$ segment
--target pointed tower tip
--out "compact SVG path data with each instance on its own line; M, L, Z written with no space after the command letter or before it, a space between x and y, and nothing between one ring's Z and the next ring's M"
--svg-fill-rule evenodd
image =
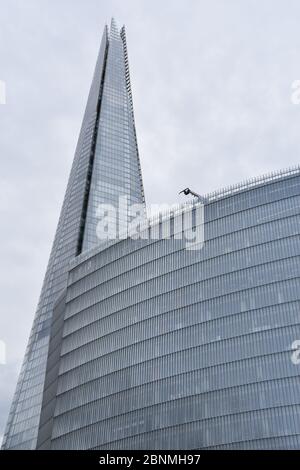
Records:
M118 30L117 22L116 21L114 17L112 17L111 20L111 29Z
M114 18L114 17L111 18L110 33L110 37L113 37L118 38L120 35L120 33L116 22Z

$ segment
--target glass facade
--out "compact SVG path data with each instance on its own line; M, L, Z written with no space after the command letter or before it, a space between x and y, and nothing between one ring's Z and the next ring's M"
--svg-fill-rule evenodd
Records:
M125 233L129 220L128 207L133 204L139 204L144 201L144 196L135 130L128 67L128 62L126 46L125 31L124 26L120 33L112 19L110 34L110 38L106 61L105 74L99 118L99 128L96 140L95 153L95 158L91 180L91 195L89 199L85 227L83 243L83 252L100 244L97 231L97 225L103 214L99 213L99 207L103 204L110 204L113 208L117 208L120 222L116 228L121 233ZM114 224L114 214L109 214L106 219L109 224L109 217Z
M300 369L292 361L292 343L300 337L300 169L272 180L267 179L224 196L208 196L204 211L204 243L199 243L199 249L188 250L184 240L177 239L176 222L172 223L171 239L125 240L79 255L71 264L66 295L63 330L59 346L59 368L56 372L51 411L48 415L48 441L40 428L39 448L66 449L239 449L277 448L292 449L300 447ZM162 233L154 224L148 230Z
M205 204L194 203L157 218L156 222L144 221L144 238L99 241L98 228L101 203L119 208L118 232L126 232L130 221L127 204L141 204L144 218L144 195L134 121L124 26L119 32L113 20L109 31L105 28L76 152L38 306L3 440L3 449L207 449L300 448L300 368L292 362L293 342L300 339L300 168L268 176L204 197ZM191 247L182 231L188 212L192 214L190 232L202 235ZM126 204L120 203L120 198L126 198Z
M119 33L113 21L109 30L105 27L89 96L66 192L44 281L27 348L10 411L2 445L2 449L32 449L36 447L42 400L54 304L66 287L69 263L77 255L85 249L100 242L89 234L94 232L94 223L91 214L95 207L94 202L110 203L118 194L122 186L122 193L126 193L129 199L144 204L144 198L136 140L131 96L125 33L124 27ZM107 172L108 158L111 158L111 171ZM107 183L103 182L103 174L107 174ZM122 145L124 145L124 158L122 162ZM125 176L120 179L119 174L121 170ZM129 168L132 177L127 177Z

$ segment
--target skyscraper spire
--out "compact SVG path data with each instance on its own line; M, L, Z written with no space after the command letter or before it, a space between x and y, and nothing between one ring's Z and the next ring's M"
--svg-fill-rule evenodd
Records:
M66 287L69 263L76 255L97 245L99 241L97 234L97 211L99 204L117 204L120 196L126 196L130 203L144 203L144 196L136 138L130 86L126 43L124 29L119 32L115 22L112 18L110 31L105 27L92 83L70 175L43 285L22 367L10 411L3 441L2 448L34 449L36 445L49 342L49 336L54 305Z
M128 63L125 32L124 27L120 32L112 18L105 64L103 85L99 109L97 132L95 139L95 152L93 162L93 168L87 210L82 250L86 250L96 246L99 242L97 231L98 218L97 217L99 206L108 203L122 211L119 205L121 198L127 198L128 205L144 203L144 197L134 121ZM122 224L118 228L118 232L125 232L128 222L128 212L122 215Z
M113 16L111 19L110 32L110 38L113 38L118 40L120 34L115 20Z

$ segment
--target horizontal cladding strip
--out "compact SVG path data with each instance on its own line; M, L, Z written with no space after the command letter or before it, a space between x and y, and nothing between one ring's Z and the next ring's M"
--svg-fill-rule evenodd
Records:
M201 423L206 426L211 421L215 421L228 418L235 416L248 415L255 413L263 414L267 411L275 413L279 409L283 410L285 409L296 408L299 412L300 416L300 405L290 404L292 405L288 405L273 407L258 409L253 410L239 413L238 412L226 414L217 417L205 419L198 420L193 420L186 423L181 423L176 425L161 427L154 430L141 432L112 441L107 441L100 443L105 446L114 442L120 442L123 440L137 436L148 435L160 431L164 431L164 433L167 429L176 428L182 426L186 426L190 425L194 423ZM61 437L52 439L53 444L57 440L62 439L66 436L70 436L75 434L79 432L82 434L89 428L96 426L94 425L92 426L87 426L78 430L66 433ZM92 429L90 429L90 430L92 434Z
M178 306L169 310L161 311L159 315L165 314L171 311L178 311L184 308L188 308L200 304L201 306L221 298L226 297L234 296L238 294L253 290L253 288L249 288L233 293L215 297L207 300L193 301L186 305L182 306ZM107 315L102 318L106 318L111 315L114 315L123 311L126 312L126 311L136 307L141 304L146 303L157 298L158 297L154 297L131 305L122 309L113 310ZM89 307L85 308L75 315L68 320L71 321L75 318L79 318L80 313L87 312L92 309L94 310L97 305L97 303ZM256 307L249 310L257 310L262 308L266 308L278 305L278 301L275 303L273 303ZM298 280L298 276L290 280L278 281L271 284L280 284L288 282L292 280ZM299 299L290 299L287 303L296 302ZM229 314L231 315L236 314L242 312L239 310ZM225 314L215 318L221 318L227 316ZM262 287L260 286L255 289L259 289ZM99 320L98 317L94 322ZM85 323L84 326L88 326ZM268 285L267 283L264 287Z
M83 274L79 279L71 280L72 276L72 269L70 273L71 277L69 279L69 288L72 288L84 278L92 277L98 271L114 263L120 259L129 258L133 255L141 251L159 244L163 240L159 239L160 240L154 240L139 247L135 247L130 251L124 254L118 255L116 254L114 259L108 261L93 270ZM226 237L230 238L232 235L236 235L240 233L246 233L257 228L261 228L265 226L269 226L271 224L275 224L282 221L299 218L300 215L298 211L297 213L257 224L250 225L236 230L207 239L205 239L205 243L209 244L217 239L221 239ZM173 250L163 254L158 255L150 260L152 261L173 255L175 252L186 251L186 246L178 247L179 240L170 239L171 244L176 245ZM82 265L91 262L91 259L98 257L105 254L105 252L113 252L117 245L128 241L128 239L119 241L115 244L106 248L89 260L83 262ZM80 269L83 266L79 265Z
M239 360L232 362L206 368L190 370L165 377L153 378L147 381L138 381L134 384L128 385L124 377L123 371L115 373L89 381L75 387L59 393L57 397L55 416L58 416L73 409L80 408L86 405L113 397L128 395L136 396L134 395L142 396L145 391L153 389L153 396L156 396L156 392L160 391L159 397L166 396L170 393L173 399L182 397L182 387L189 383L189 388L192 382L197 389L197 394L206 394L212 392L224 391L230 388L236 388L246 385L256 384L267 381L286 380L296 377L299 383L297 371L290 363L290 352L281 352L244 360ZM247 382L245 382L246 375L237 374L237 370L242 370L242 366L250 364L253 369L247 377ZM271 369L265 374L257 374L256 368L260 370L262 366L262 361L266 370L269 365ZM114 386L122 373L123 386L116 390ZM221 376L216 380L215 373L225 371L228 375L225 380ZM104 391L110 378L113 378L110 383L109 387ZM101 393L94 389L95 386L100 387ZM174 384L178 382L175 392L174 390ZM288 363L290 369L286 368ZM280 360L279 364L275 361ZM171 392L166 392L171 389Z
M225 390L225 393L218 393L208 392L204 394L193 394L174 399L151 404L144 403L144 405L136 409L131 409L107 416L91 412L87 408L91 405L92 409L100 410L101 403L94 403L55 417L54 422L52 438L54 439L67 433L76 431L95 424L103 425L110 420L114 421L118 419L134 417L141 412L151 414L151 411L156 413L160 416L156 420L161 422L164 414L168 416L170 421L175 418L172 414L168 415L171 410L162 410L165 408L170 408L176 406L183 411L187 405L189 412L188 414L193 415L194 420L197 414L197 419L207 419L216 418L224 414L237 412L237 406L231 402L226 403L225 400L231 399L227 394L231 392L234 396L240 393L240 399L248 398L248 402L240 403L239 413L254 411L262 407L257 408L258 403L253 401L252 393L259 394L264 393L265 406L261 408L291 405L300 405L300 399L299 394L295 393L292 399L287 404L283 397L281 400L270 395L275 392L269 386L277 384L277 393L281 392L284 397L284 392L290 387L298 388L297 392L299 392L299 382L295 376L284 385L283 380L275 379L272 384L268 381L255 384L246 384L242 386ZM176 418L177 424L189 421L186 415L183 421L181 416ZM201 399L205 405L205 409L197 409L196 406ZM226 405L221 409L216 406L216 400L218 400L220 405ZM79 422L80 416L83 416L84 421ZM193 411L189 408L194 405ZM176 423L167 423L173 425ZM248 393L248 397L244 396Z
M175 292L206 283L207 285L212 284L212 280L219 281L223 278L229 277L231 274L236 275L242 272L253 271L257 268L261 268L270 265L274 271L276 265L283 261L292 260L296 263L296 259L300 260L300 256L290 256L274 261L264 262L256 266L250 267L243 269L238 269L229 273L205 279L201 281L192 282L188 284L181 285L172 289L160 291L150 296L146 296L137 303L140 303L145 300L149 300L152 298L156 298ZM103 293L103 295L96 299L92 299L84 308L85 309L95 304L97 304L112 298L116 298L127 292L132 291L153 281L157 281L159 277L158 275L156 278L144 281L140 283L123 289L116 293L108 294ZM231 294L252 288L261 287L265 285L298 277L298 275L273 280L264 284L260 283L249 287L243 287L239 289L228 291L216 296L210 296L204 299L202 297L199 301L211 300L218 297ZM79 305L74 311L74 303L79 299L75 299L67 304L65 319L70 318L83 310ZM83 293L80 299L81 300L87 295L94 291L97 291L97 286ZM300 271L300 263L298 265ZM163 288L160 283L160 288ZM129 304L125 306L132 305Z
M300 435L299 433L292 432L288 434L283 434L279 432L278 434L267 437L263 437L258 440L256 435L251 438L247 438L243 441L240 440L240 435L237 440L230 441L228 445L226 441L218 446L211 445L209 446L204 446L198 443L191 447L195 450L227 450L246 450L249 448L240 447L236 449L237 444L241 445L241 443L245 444L270 441L273 445L269 447L262 447L256 446L248 450L299 450L300 436L297 444L297 448L294 444L293 448L290 448L290 440ZM108 447L112 450L123 450L125 445L126 448L131 448L135 450L145 449L145 444L135 447L137 438L140 436L136 435L114 441L110 444L117 444L117 447ZM90 450L94 451L99 450L105 451L107 448L107 444L92 447ZM288 444L283 447L278 447L277 442L278 440L282 441L282 439L286 439ZM186 450L186 446L183 448L178 445L178 449ZM147 449L151 450L153 448L148 446ZM193 421L192 425L198 424ZM180 441L182 446L182 439L179 438ZM147 432L142 435L146 436ZM165 445L163 449L167 449ZM172 449L171 445L168 449ZM122 446L118 446L121 444L122 442Z
M224 338L216 338L210 341L199 342L197 337L197 344L191 343L191 347L202 347L207 346L213 344L221 344L227 341L233 340L238 338L242 338L246 336L265 333L269 332L273 332L279 329L287 329L293 326L299 326L299 322L295 322L288 325L278 326L272 328L260 329L259 331L255 331L247 332L243 334L238 334L234 335ZM197 330L194 325L193 325L171 332L161 334L131 343L128 344L121 347L117 347L107 352L101 353L101 358L106 357L113 354L118 351L128 348L140 345L147 342L151 343L151 341L165 337L181 336L181 334L184 339L184 334L189 330ZM182 348L180 343L178 341L177 346L179 345L179 349L171 351L169 353L175 353L181 350L188 350L188 348ZM68 356L67 354L62 357L66 358ZM75 350L77 354L79 347ZM101 340L98 339L94 341L97 342ZM203 326L199 324L195 326ZM160 357L164 357L163 353ZM63 359L61 364L64 364ZM87 364L90 361L86 361Z
M251 392L252 390L258 393L259 391L266 392L266 388L272 384L279 384L286 385L293 382L300 390L300 385L298 375L291 376L277 377L270 379L263 379L258 381L243 383L239 385L233 385L226 387L216 389L212 389L204 391L191 392L187 391L186 395L181 395L177 397L164 400L159 400L155 397L153 397L153 401L149 400L139 404L140 406L134 406L136 402L128 409L118 414L113 407L111 414L100 419L96 419L94 423L114 418L136 412L143 409L148 409L162 405L169 404L190 398L194 398L198 397L203 400L207 397L212 399L212 401L219 397L224 399L223 395L224 395L241 391L241 398L243 393ZM72 415L74 413L86 413L86 408L93 406L100 407L108 412L109 412L108 408L105 408L106 403L115 398L122 401L122 395L124 395L128 392L128 388L126 390L110 394L100 398L92 400L82 405L76 405L67 410L59 412L57 410L54 415L57 421L66 419L73 420ZM135 387L134 389L142 388L146 389L148 384L146 384L142 387ZM300 396L297 397L297 402L292 404L300 404ZM144 391L134 390L142 396ZM88 424L93 424L90 420ZM77 429L81 428L79 424ZM78 423L74 420L75 425ZM270 389L268 392L274 391ZM266 400L265 395L263 400ZM261 391L259 389L261 385Z
M297 326L299 330L299 336L300 334L300 325L299 323L292 325L279 327L262 331L247 333L243 335L235 336L221 340L217 340L201 344L196 344L190 347L181 348L167 353L154 356L138 361L133 361L128 364L124 362L124 369L128 366L146 362L159 357L161 359L170 356L182 353L187 353L196 349L203 350L207 349L207 350L211 349L216 345L218 345L224 349L224 344L225 344L231 341L236 341L253 337L263 337L280 330L291 330L291 326ZM59 374L61 376L73 370L75 370L85 364L90 364L96 360L103 362L109 358L116 359L117 354L123 351L127 351L143 344L153 342L153 338L135 343L131 344L107 353L98 358L97 352L95 357L91 357L82 361L82 353L79 349L75 352L80 356L81 361L74 365L74 354L71 354L73 361L73 366L68 366L66 358L69 359L66 355L61 358ZM273 352L288 351L292 352L291 346L293 341L295 340L295 334L289 339L289 343L285 347L280 349L277 341L276 345L271 345L278 347L271 351ZM114 368L113 363L110 372L116 371L121 369ZM270 351L263 351L257 356L265 354ZM203 368L206 365L214 365L203 362ZM227 352L229 354L231 350L223 352L223 353ZM214 351L215 355L217 355L217 351ZM295 327L293 331L297 331ZM270 341L274 339L271 337ZM162 337L167 335L161 335ZM160 338L158 336L154 338ZM243 357L248 357L247 355Z
M267 306L261 308L232 313L215 318L201 318L197 321L193 320L184 324L183 319L180 320L180 328L176 322L176 317L173 325L170 321L166 321L164 317L174 316L175 309L167 312L156 314L128 324L127 319L124 319L124 323L119 325L118 328L103 330L100 337L99 334L100 329L97 329L103 322L117 313L110 314L100 319L93 321L87 325L79 327L71 334L65 336L61 353L63 355L68 353L91 342L100 338L106 340L112 335L119 335L126 337L127 331L135 330L142 327L143 324L149 324L155 322L154 332L159 329L160 334L169 333L173 333L179 330L199 326L203 326L203 333L213 325L217 327L222 325L224 332L225 328L224 323L230 325L235 320L242 318L246 319L251 311L253 315L258 312L263 313L275 307L273 306ZM73 339L84 334L86 330L92 331L94 335L98 335L97 339L90 336L88 340L82 340L80 345ZM290 302L285 302L274 305L282 310L282 308L292 304L299 304L300 308L300 301L295 300ZM271 329L271 327L265 325L260 327L253 325L253 333L257 327L261 331ZM148 339L158 336L154 334L151 336L150 329L146 329L148 337L142 339ZM282 322L288 327L287 319L282 316ZM178 309L181 311L185 309L189 310L190 306ZM161 322L166 330L159 328ZM295 314L294 310L291 314L295 321ZM190 311L186 315L190 317ZM279 326L278 323L273 326ZM76 347L72 346L76 343ZM276 315L273 312L272 316Z
M110 372L106 374L100 376L96 375L92 378L87 378L85 383L90 384L96 381L107 381L114 380L116 376L120 376L119 378L120 382L122 378L120 375L124 372L128 372L132 369L136 370L146 365L149 367L152 362L157 362L166 356L159 356L139 363L127 366L117 371ZM171 377L185 373L190 373L196 370L203 370L209 368L217 368L221 366L217 365L213 365L202 368L189 369L169 375L164 375L160 378L167 380ZM76 389L82 387L84 382L79 381L77 384L68 387L67 389L58 391L58 395L63 394L71 390L76 391ZM141 382L134 374L134 387L143 384L154 381L152 377L145 381L145 379ZM74 375L76 368L61 375L61 379L65 380L67 376ZM243 359L240 361L251 360L256 361L257 355L249 358ZM227 363L231 366L239 362L239 358L237 361L230 361ZM86 368L89 363L85 363L84 365L79 366L80 370ZM128 384L124 381L124 389L128 388ZM263 357L268 357L268 354L263 354L262 358ZM283 354L289 354L287 351ZM272 356L273 352L269 355ZM95 363L95 360L91 361ZM70 384L72 382L70 379ZM146 369L143 370L146 372Z
M167 276L181 270L190 268L196 265L201 266L223 258L229 258L234 256L237 254L242 255L243 252L246 258L248 252L254 251L257 248L261 249L265 246L280 244L280 242L287 241L287 243L294 239L296 241L300 242L300 233L269 240L270 241L260 243L217 255L213 257L195 260L189 263L184 263L182 259L178 259L178 267L169 268L167 271L160 271L148 277L147 281L160 277ZM131 273L135 271L142 270L149 265L157 263L166 258L178 255L178 256L182 255L183 249L171 254L156 258L156 260L150 259L136 267L126 269L106 278L101 277L100 283L95 273L100 274L103 268L101 268L93 273L96 279L92 286L88 287L84 285L80 290L78 285L76 285L82 281L77 281L75 286L69 286L66 303L68 304L82 295L111 281L115 281L126 274ZM267 261L255 264L256 265L245 266L238 269L224 272L218 276L229 274L238 270L242 270L265 264ZM288 258L288 255L283 258L278 258L274 257L270 262L276 261L280 259ZM203 281L217 277L217 275L213 275L205 278ZM166 263L166 268L170 267L170 263ZM76 295L72 295L73 289L76 293ZM300 254L300 244L299 242L298 247ZM117 263L121 258L113 262ZM286 248L291 249L292 245ZM196 258L193 251L192 255ZM297 251L293 256L297 255Z
M201 447L201 450L226 450L226 448L229 450L287 450L287 447L281 447L274 441L281 440L288 440L291 438L295 438L299 437L299 445L300 443L300 433L296 433L287 435L283 434L273 437L262 437L258 439L256 438L245 440L241 440L223 444L217 445L213 445L205 447ZM269 446L266 447L266 442L269 441L273 444L271 447ZM242 445L244 447L239 448L238 445ZM291 449L288 450L297 450L294 447ZM246 445L252 444L250 448ZM254 445L255 442L259 445ZM299 446L298 444L297 448L298 451Z
M158 357L138 363L129 365L119 370L103 374L96 370L96 366L93 370L94 375L88 377L85 371L90 364L90 362L79 367L81 374L78 376L78 368L72 370L65 373L60 376L58 384L57 396L64 394L68 394L83 386L100 380L105 381L119 377L119 380L124 379L122 374L127 372L129 373L133 371L140 374L139 381L136 375L134 377L138 386L162 379L167 380L179 375L198 372L215 371L223 369L228 369L240 366L241 367L248 363L252 363L252 368L257 361L262 359L270 361L270 367L275 365L272 361L284 358L288 359L288 364L292 367L290 351L279 351L277 352L267 353L259 355L254 355L227 361L226 363L222 362L215 364L204 366L200 368L190 364L190 368L183 369L183 365L180 365L179 371L175 372L171 369L165 371L167 363L164 364L164 369L154 377L153 371L157 364L166 358L170 359L171 354L164 357ZM76 385L72 378L76 372ZM187 352L185 351L179 351L180 354ZM144 376L140 373L143 368ZM63 383L66 388L61 388ZM296 373L294 366L293 369L294 373ZM143 377L147 375L147 380ZM198 348L191 348L193 350ZM155 369L156 373L159 371Z
M66 325L72 324L73 320L82 312L89 312L94 313L90 320L77 327L75 322L73 331L72 331L65 334L66 339L71 334L75 333L77 329L83 328L96 321L103 320L122 311L130 313L131 309L136 309L140 305L150 303L157 300L160 301L164 296L168 296L173 293L178 296L177 291L187 290L191 287L201 283L194 284L190 284L186 286L175 288L154 296L143 298L136 302L136 299L124 307L120 308L111 308L109 311L105 306L106 302L111 299L112 296L97 301L92 304L82 308L80 311L69 317ZM264 284L257 284L246 287L244 286L233 291L228 291L204 298L202 294L199 298L192 299L187 303L175 306L170 306L167 310L164 305L162 310L160 310L159 314L170 312L168 311L178 310L178 308L186 308L193 305L198 304L201 306L223 297L235 296L237 294L253 290L258 290L267 286L270 285L283 283L284 288L287 282L299 279L299 274L294 272L288 278L287 274L283 279L275 279L273 278ZM253 307L252 309L264 308L273 304L264 304ZM296 297L289 300L283 299L276 303L280 303L298 300ZM103 316L99 316L100 308L104 309ZM145 320L152 317L150 316L145 318ZM116 293L113 297L120 295ZM245 310L250 308L245 306ZM283 258L284 261L289 258ZM128 326L132 325L128 322ZM153 317L156 316L154 312ZM127 290L121 292L126 292Z
M267 239L260 243L254 243L249 245L245 245L234 250L226 252L221 252L217 255L201 259L189 264L188 266L198 263L207 263L217 258L229 256L242 251L254 249L253 248L287 239L298 237L300 234L290 234L290 231L288 235L278 236L277 238ZM69 285L69 290L71 293L73 289L77 289L78 284L82 283L83 279L87 279L95 277L101 272L105 271L109 267L117 263L121 260L126 263L126 259L131 257L132 254L127 254L102 266L80 279ZM185 248L180 248L164 255L150 258L141 265L144 266L158 261L167 259L168 257L179 256L187 250ZM137 261L134 265L111 277L106 279L109 280L131 271L140 267L140 265ZM249 228L235 232L235 235L245 232L244 235L249 234ZM69 295L69 300L73 300L74 297ZM139 249L142 250L148 247L139 248ZM135 254L140 250L135 250ZM225 237L230 237L230 235L226 235ZM295 220L295 216L291 216ZM300 222L300 215L299 217L299 224ZM218 237L223 238L224 236Z

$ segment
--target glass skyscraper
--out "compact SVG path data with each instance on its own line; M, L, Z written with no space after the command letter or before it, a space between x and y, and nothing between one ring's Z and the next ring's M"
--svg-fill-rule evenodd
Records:
M126 197L130 203L144 203L144 195L135 129L129 73L125 31L124 26L119 32L113 19L109 30L105 27L87 105L55 237L39 301L22 367L10 411L2 447L11 448L34 449L36 445L45 375L52 315L55 301L66 287L70 261L84 250L91 248L99 242L96 232L97 218L97 204L115 204L120 195ZM120 218L124 226L119 229L126 230L126 213Z
M276 173L206 195L202 202L189 203L143 223L141 237L99 241L97 230L99 204L119 204L119 196L127 197L130 204L145 204L134 122L124 27L120 33L113 22L109 32L105 30L77 149L37 312L9 417L2 448L75 449L300 449L300 366L293 361L293 345L300 335L300 167ZM187 215L191 213L189 231L202 234L192 248L187 245L184 228ZM127 231L129 217L126 208L120 207L122 231Z

